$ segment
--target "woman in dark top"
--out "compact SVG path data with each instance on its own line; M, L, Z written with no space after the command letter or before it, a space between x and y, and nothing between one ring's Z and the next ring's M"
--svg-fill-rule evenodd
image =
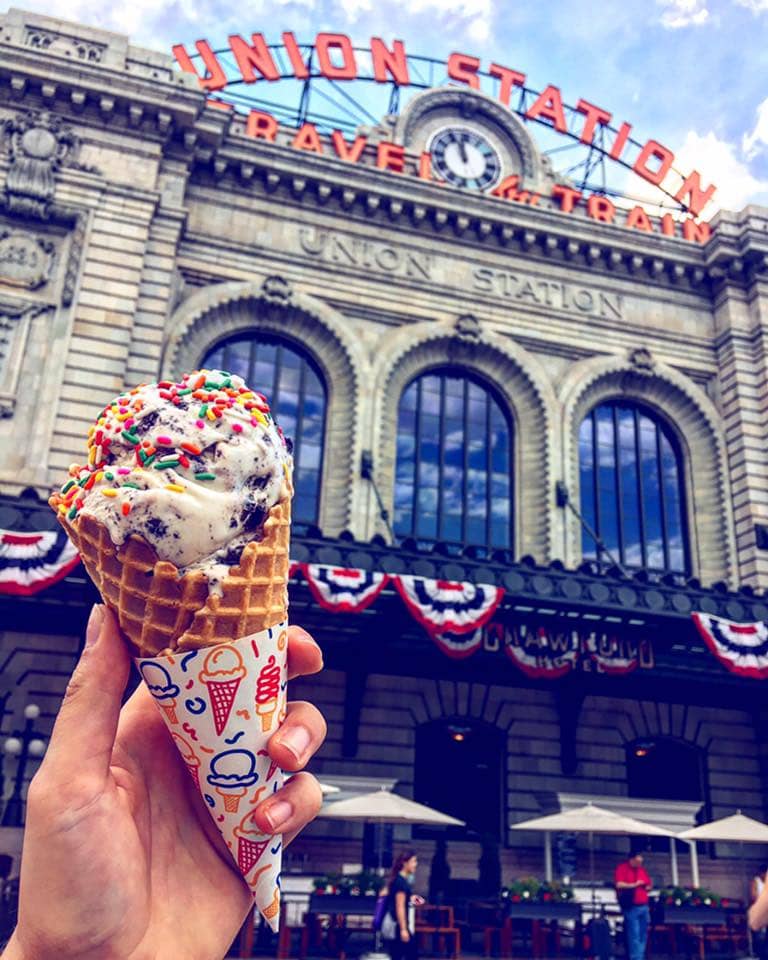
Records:
M386 910L382 931L386 948L392 960L416 960L416 948L415 933L410 917L409 905L411 898L411 886L418 862L415 851L409 850L399 854L395 860L388 880Z

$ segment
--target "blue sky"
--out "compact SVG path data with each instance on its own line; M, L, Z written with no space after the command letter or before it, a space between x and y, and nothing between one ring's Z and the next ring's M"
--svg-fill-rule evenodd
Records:
M225 46L228 33L263 32L270 41L279 42L281 30L293 30L300 41L310 41L318 30L348 33L356 44L365 45L371 35L404 39L408 52L444 58L454 49L479 56L486 67L492 60L527 74L529 85L539 90L551 82L560 87L567 103L583 98L611 111L615 121L629 120L638 140L657 139L675 151L678 170L700 169L705 183L716 182L719 191L706 216L720 206L736 210L749 203L768 205L768 0L627 0L606 4L553 0L548 4L519 4L497 0L257 0L244 5L218 0L114 0L109 8L99 0L24 0L23 7L126 33L138 44L167 51L175 41L192 45L196 38L207 37L214 46Z

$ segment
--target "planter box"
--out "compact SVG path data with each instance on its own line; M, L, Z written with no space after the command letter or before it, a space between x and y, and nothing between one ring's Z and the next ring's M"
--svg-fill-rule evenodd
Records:
M557 901L553 902L529 901L512 902L508 899L505 903L505 911L512 920L518 919L553 920L579 920L581 916L581 905L573 901Z
M695 906L691 905L671 906L665 904L660 906L660 922L668 924L715 925L726 925L726 910L720 907Z

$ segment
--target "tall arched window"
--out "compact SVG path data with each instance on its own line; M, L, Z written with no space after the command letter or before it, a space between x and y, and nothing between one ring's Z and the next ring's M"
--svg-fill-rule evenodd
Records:
M622 401L610 401L595 407L581 423L579 439L581 510L586 521L598 534L612 555L629 567L642 567L659 571L686 572L689 568L683 480L683 459L674 434L651 410L640 405ZM593 538L584 530L582 540L584 558L596 558L599 552Z
M420 540L509 548L512 543L511 493L512 487L512 426L499 401L488 387L462 372L448 369L431 372L412 381L401 395L398 418L394 529L397 536L413 536Z
M326 392L320 372L312 359L290 342L270 335L249 333L235 336L219 344L205 356L201 365L222 369L241 376L252 387L267 397L277 422L293 443L295 494L293 504L293 516L298 523L317 524L325 422Z

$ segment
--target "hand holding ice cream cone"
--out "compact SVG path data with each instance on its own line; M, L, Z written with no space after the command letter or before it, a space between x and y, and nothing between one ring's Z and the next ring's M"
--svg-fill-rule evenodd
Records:
M156 957L223 957L254 902L250 885L280 839L276 838L244 881L226 861L225 841L209 832L200 818L197 789L188 773L199 769L199 744L185 731L169 736L165 720L144 684L121 710L122 695L129 671L129 658L112 615L97 607L88 630L87 648L65 698L45 757L29 789L17 927L2 957L12 960L27 960L44 943L46 954L61 960L99 960L106 956L140 953L148 943ZM314 816L320 806L320 789L310 774L299 773L280 791L252 805L245 840L256 830L266 837L281 831L285 843ZM317 710L299 703L267 745L272 761L290 770L298 770L322 743L324 724ZM320 666L320 653L301 631L289 632L292 669L298 674L315 672ZM309 733L309 745L298 764L280 743L299 727ZM274 922L277 917L276 888L264 894L264 914ZM293 811L287 819L276 811L279 803ZM184 697L178 696L178 709L184 709Z
M50 501L106 603L116 614L148 687L221 834L232 845L233 817L259 779L272 780L257 757L277 723L284 673L292 468L291 448L274 421L265 398L226 371L202 370L180 378L130 389L105 407L89 432L87 464L70 468L70 477ZM254 893L262 910L272 902L273 892L266 879ZM269 860L272 885L280 871L280 843L273 845ZM282 780L276 775L270 787L277 789Z

